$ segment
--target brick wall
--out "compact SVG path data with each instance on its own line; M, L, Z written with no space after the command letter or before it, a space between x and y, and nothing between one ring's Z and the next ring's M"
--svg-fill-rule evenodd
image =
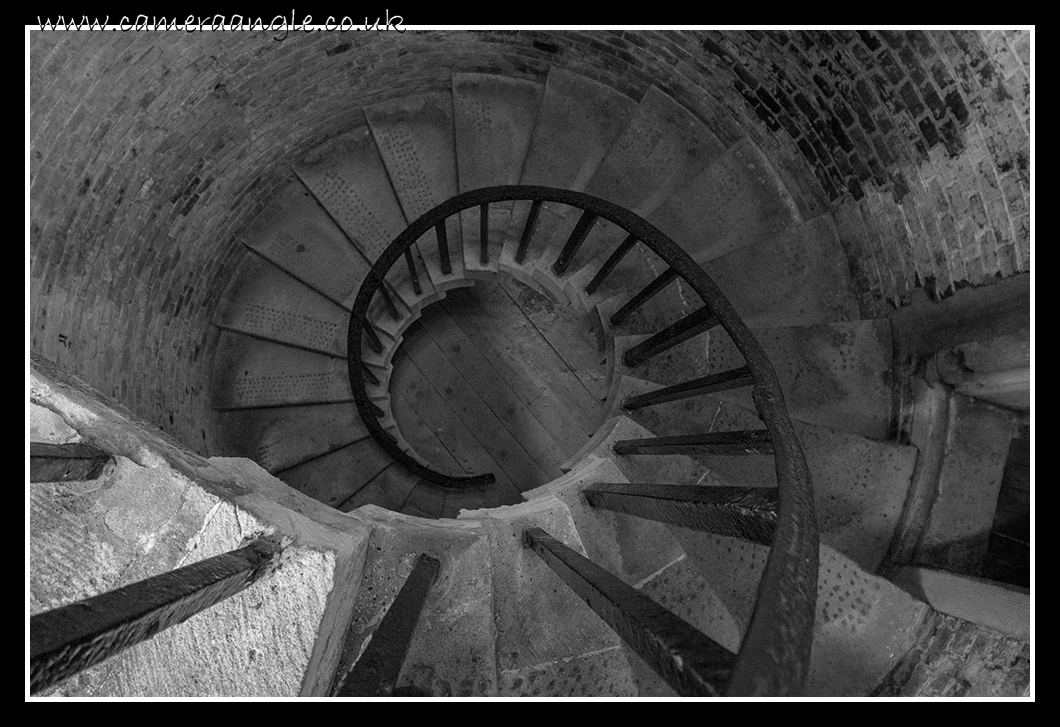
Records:
M451 71L493 72L543 81L551 64L584 74L638 99L654 83L698 114L726 144L748 135L767 152L807 218L833 210L868 312L899 302L917 285L932 285L936 292L1029 268L1027 132L1029 49L1028 33L929 32L925 33L638 31L435 31L418 33L297 33L278 43L266 33L33 32L30 46L31 347L201 451L207 450L203 405L210 316L230 274L244 254L235 236L291 175L291 163L319 143L361 122L360 108L385 99L448 87Z

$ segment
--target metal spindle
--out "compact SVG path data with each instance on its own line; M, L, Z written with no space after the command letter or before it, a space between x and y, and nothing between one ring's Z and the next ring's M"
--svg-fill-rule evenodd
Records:
M425 602L440 569L440 560L422 553L415 566L350 672L343 681L335 695L341 697L378 696L392 696Z
M439 253L442 274L447 275L452 272L452 268L448 243L446 224L446 220L442 219L436 224L435 229Z
M653 356L680 344L706 330L719 324L708 308L703 307L683 318L639 344L625 352L623 359L624 364L630 367L635 366Z
M691 454L698 453L722 455L773 454L773 445L767 429L755 430L692 434L616 441L613 445L613 450L619 454Z
M633 410L645 407L741 387L753 384L753 378L749 368L745 366L688 381L627 398L622 402L622 407L627 410Z
M30 483L89 480L98 478L110 457L106 452L88 443L74 443L58 444L31 442L30 449Z
M586 288L586 293L592 296L606 278L632 248L636 244L637 239L633 234L629 234L625 239L612 253L597 272Z
M485 203L480 206L480 264L484 266L488 264L489 260L488 250L489 238L489 204Z
M651 281L648 285L638 292L617 311L611 316L610 321L612 325L618 325L633 312L661 291L672 281L678 277L677 271L673 268L669 268Z
M585 240L598 218L595 213L585 210L582 214L552 267L552 271L558 276L562 276L568 268L581 245Z
M407 247L404 252L404 256L409 273L414 292L417 295L421 295L422 291L417 272L411 247Z
M240 592L263 576L281 551L280 543L262 537L235 550L93 597L33 616L30 620L30 667L31 693L35 693L100 662Z
M525 223L515 257L516 263L522 263L525 259L530 241L536 228L538 217L542 204L542 200L533 200L529 213Z
M644 594L557 540L540 528L533 527L524 531L524 543L531 549L628 644L665 680L682 696L717 696L728 682L734 662L734 655Z
M755 488L722 486L616 483L595 483L582 491L591 506L671 524L695 530L734 537L765 545L771 544L777 521L778 489L769 487Z

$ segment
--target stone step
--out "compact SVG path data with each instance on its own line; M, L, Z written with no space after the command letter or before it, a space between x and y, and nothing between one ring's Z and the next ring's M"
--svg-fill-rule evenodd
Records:
M886 580L873 574L833 547L822 544L820 548L814 643L806 696L853 697L869 695L915 643L918 629L929 608ZM672 531L688 554L690 562L708 581L744 631L751 616L768 553L768 547L734 538L712 535L672 526Z
M648 216L649 221L681 246L699 263L714 259L732 251L757 243L799 224L802 220L793 199L760 149L745 137L738 141L707 168L691 180Z
M608 373L612 376L619 375L630 376L666 386L685 382L708 374L708 357L710 336L720 329L716 328L708 332L702 333L652 357L633 367L626 366L623 360L625 352L648 339L650 335L615 335L614 340L614 371ZM672 314L667 322L671 323L683 316Z
M352 402L298 406L268 407L215 412L216 431L219 435L218 449L231 455L245 457L254 461L273 473L364 438L368 433Z
M322 295L258 255L248 255L239 266L237 273L218 306L219 312L211 322L218 327L256 337L287 344L345 359L349 312L332 300Z
M704 267L747 324L753 328L816 324L857 320L860 316L845 252L841 246L831 216L823 215L804 223L792 226L755 244L751 244L712 260Z
M243 335L229 331L222 331L218 338L211 380L211 407L218 410L278 406L332 403L352 401L346 360Z
M454 73L452 79L453 109L456 142L459 188L461 192L492 186L518 184L534 130L543 91L542 85L532 81L488 74L470 73ZM481 258L481 214L478 208L466 209L461 215L465 269L472 275L495 273L511 217L512 202L490 204L487 226L488 239L485 264Z
M963 395L951 394L944 448L929 508L924 519L918 545L912 560L913 564L961 573L977 574L986 556L1010 443L1016 427L1016 421L1012 411Z
M812 479L822 541L842 551L868 570L875 571L886 553L899 522L917 459L917 449L909 446L871 440L861 436L793 420L795 431L802 445ZM766 428L754 410L711 396L702 396L632 411L627 414L658 436L757 429ZM746 487L777 487L776 464L772 455L719 456L695 455L695 459L728 484ZM657 387L627 377L620 396L639 394Z
M549 567L539 556L523 546L523 532L530 527L538 527L585 556L586 552L568 507L555 497L540 497L530 502L508 507L461 513L461 519L477 519L489 536L489 548L492 558L493 598L499 696L636 696L636 688L618 636Z
M374 524L360 587L345 641L341 675L352 665L390 607L421 553L426 553L441 561L439 572L420 613L396 687L414 687L434 697L481 697L497 695L497 656L495 649L492 561L486 529L478 522L448 521L443 525L368 505L358 512Z
M452 93L447 91L426 93L394 99L367 107L365 114L384 163L392 186L399 200L406 219L411 222L442 202L457 194L459 190L457 168ZM417 244L430 281L434 288L441 291L460 284L464 277L463 257L458 253L462 236L459 216L454 215L447 220L446 227L450 256L451 274L443 273L437 238L433 230L425 234Z
M590 79L553 67L549 72L530 146L522 171L521 184L547 186L578 191L584 190L612 145L628 124L637 103L632 99ZM502 262L512 265L531 205L527 203L514 206L510 226L506 234ZM538 245L550 239L553 226L567 214L562 205L544 204L541 209L538 225Z
M315 148L294 168L297 175L340 228L346 237L367 261L374 262L389 245L408 225L370 129L366 125ZM407 309L415 308L422 296L415 293L404 265L398 265L387 276ZM422 281L427 296L434 290L428 281Z
M888 439L892 424L892 393L891 372L893 357L890 320L885 319L869 320L814 325L754 329L753 333L765 350L779 379L789 416L794 419L854 433L877 440ZM708 372L714 374L746 365L746 361L726 332L716 328L710 338ZM714 394L718 398L753 407L750 386Z
M390 465L393 460L373 438L367 437L291 467L277 472L276 476L295 489L327 505L340 509L376 476Z
M253 250L328 298L349 310L361 283L371 266L367 258L360 252L303 185L296 180L278 193L268 208L255 217L251 225L239 233L240 240Z

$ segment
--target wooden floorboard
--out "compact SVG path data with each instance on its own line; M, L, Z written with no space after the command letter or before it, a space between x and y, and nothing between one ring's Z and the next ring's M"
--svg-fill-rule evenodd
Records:
M483 354L562 449L571 456L595 429L599 419L599 413L593 410L575 410L569 400L562 400L544 375L534 368L531 360L499 330L497 323L472 297L451 295L442 304L450 317Z
M513 491L517 495L521 491L512 481L502 466L476 438L459 413L449 406L446 396L442 395L408 355L403 347L395 357L390 387L392 398L397 392L406 399L412 410L426 424L446 450L459 464L467 474L478 474L493 473L496 477L498 487ZM399 412L395 410L395 417L400 429L405 432L405 421L396 417Z
M558 466L568 458L548 431L510 386L509 380L489 362L495 357L490 350L483 352L464 333L443 308L430 311L430 319L423 331L428 335L505 427L550 478L559 476L562 472Z
M447 405L457 413L482 447L485 448L520 490L530 489L552 479L527 452L522 443L497 416L479 394L480 382L477 386L466 378L430 336L419 330L406 335L403 347L409 359L445 400Z
M591 435L598 425L603 406L602 401L586 388L567 363L547 342L543 344L541 335L522 309L501 289L496 286L481 286L481 290L476 289L474 302L488 317L490 324L488 329L495 336L499 336L498 345L508 351L516 362L522 362L523 369L539 386L551 391L563 403L574 418L578 420L587 434Z

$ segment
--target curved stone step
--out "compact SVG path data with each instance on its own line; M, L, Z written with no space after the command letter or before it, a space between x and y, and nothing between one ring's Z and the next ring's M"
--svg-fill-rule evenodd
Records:
M679 384L708 374L709 339L720 329L716 328L711 331L697 335L633 367L626 366L623 360L625 352L648 339L650 335L615 335L614 340L614 356L611 362L614 367L609 376L626 375L663 385ZM679 317L674 315L670 322Z
M857 320L860 316L846 255L840 244L830 215L822 215L805 223L791 227L756 244L746 246L709 262L705 268L747 324L753 328L812 324Z
M636 106L635 100L585 77L552 66L546 82L533 135L523 168L519 184L548 186L579 191L584 190L619 134L626 128ZM514 206L501 257L503 263L513 265L518 247L531 205L527 203ZM548 239L553 225L565 215L561 205L543 204L538 224L539 244Z
M411 222L442 202L457 194L458 190L452 92L432 92L390 100L367 107L364 111L392 185L407 220ZM459 216L448 218L446 226L452 273L443 273L437 238L433 231L428 233L417 243L430 280L435 289L442 290L459 285L464 278L464 266L459 243L462 239Z
M892 390L891 371L893 359L890 320L877 319L806 326L796 326L754 329L754 334L767 353L780 382L789 416L794 419L881 440L890 437L892 413ZM746 361L727 334L720 332L710 338L708 372L712 374L746 365ZM747 408L753 407L750 387L714 394L719 398L738 403Z
M390 607L421 552L441 560L441 568L422 608L396 687L415 687L432 696L480 697L497 695L497 656L494 646L492 559L486 530L477 522L448 522L443 525L393 513L371 505L357 512L374 523L361 583L346 636L340 676L352 665Z
M640 101L627 126L613 144L585 189L587 193L606 199L646 217L718 159L724 153L724 147L705 124L669 95L653 86ZM598 257L606 256L626 235L610 222L598 221L573 260L572 272ZM556 229L542 257L551 264L574 227L579 215L570 213Z
M490 74L470 73L454 73L452 77L453 108L459 188L461 192L492 186L518 184L534 130L543 91L541 84L532 81ZM486 263L481 260L481 215L478 209L465 210L461 216L465 268L471 275L496 272L498 260L510 219L512 203L490 204L487 225L487 242Z
M832 547L821 544L814 642L806 696L868 696L914 644L919 626L929 610L927 606L884 579L872 574ZM711 584L714 590L744 628L752 612L769 548L730 537L711 535L674 527L672 531L688 553L691 562Z
M298 176L370 266L389 245L408 225L370 129L366 125L315 148L294 169ZM407 309L415 307L422 296L415 293L407 272L401 264L387 276ZM428 295L434 290L427 279L420 282Z
M366 437L368 433L352 402L340 403L246 409L221 412L215 414L219 450L234 456L241 456L253 460L272 473Z
M552 497L542 497L516 506L462 513L460 519L476 519L489 535L498 679L498 696L636 696L636 688L618 636L534 553L523 545L523 531L536 525L581 554L586 553L567 505Z
M368 437L283 470L277 471L276 476L295 489L327 505L341 509L344 503L354 496L377 475L392 464L393 459L372 438Z
M794 201L760 149L746 137L738 141L708 167L648 216L648 220L685 249L697 262L701 263L766 239L802 222Z
M256 337L287 344L342 358L346 356L346 343L349 314L347 310L257 255L248 255L240 265L237 273L218 306L220 313L211 321L218 327Z
M886 442L874 441L858 435L793 420L794 428L803 448L812 480L822 542L838 549L867 569L874 570L879 566L894 536L909 489L917 457L917 448ZM627 414L658 436L757 429L764 429L765 425L753 410L712 396L702 396L632 411ZM776 467L774 457L766 455L725 456L693 455L696 459L728 484L747 487L776 487ZM658 387L628 378L623 381L622 395L633 395Z
M222 331L217 342L211 380L211 407L218 410L239 409L259 407L329 403L352 401L346 360L247 336L229 331Z
M238 234L244 244L323 295L349 309L360 285L371 265L300 182L294 181L276 195L268 207L255 217L251 225Z

